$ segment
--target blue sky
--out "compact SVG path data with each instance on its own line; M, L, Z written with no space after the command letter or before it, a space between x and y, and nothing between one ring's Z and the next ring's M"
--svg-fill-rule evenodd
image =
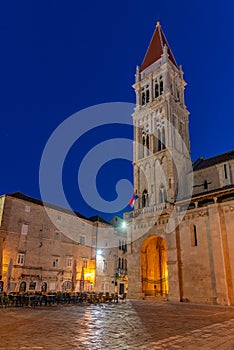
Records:
M41 155L47 141L54 129L69 116L82 109L100 103L120 101L134 103L135 97L131 86L134 81L135 67L141 64L155 27L155 23L159 19L178 64L182 64L187 83L186 94L186 104L190 112L190 130L192 159L196 160L200 156L210 157L233 149L233 137L234 115L233 108L234 54L233 23L234 5L232 0L216 1L144 1L90 1L86 2L53 0L31 1L6 1L0 3L0 36L1 44L0 67L0 107L1 125L0 132L1 154L1 172L0 193L8 193L18 191L39 198L40 194L38 177ZM77 160L72 160L72 153L64 173L64 187L72 207L85 215L90 216L96 213L83 202L76 184L73 165ZM100 194L111 200L115 195L114 186L106 180L112 171L114 182L123 171L128 178L132 179L131 166L126 162L120 165L108 164L107 168L99 178ZM88 139L80 145L84 154L96 138L95 134L90 143ZM129 130L121 130L122 135L129 135Z

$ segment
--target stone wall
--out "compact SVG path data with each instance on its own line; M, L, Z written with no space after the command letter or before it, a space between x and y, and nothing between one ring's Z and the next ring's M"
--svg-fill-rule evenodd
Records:
M48 216L43 206L19 199L7 196L5 201L4 214L1 228L3 264L3 276L4 286L10 290L18 290L21 282L25 281L29 287L30 282L36 282L35 290L40 290L42 283L46 282L49 290L62 290L67 283L69 288L73 282L73 289L78 290L83 288L89 289L94 287L95 273L95 248L90 245L93 232L93 223L86 224L86 220L81 219L54 209L50 209L53 215L58 217L59 225L54 225ZM80 236L84 236L86 239L85 245L79 243ZM66 234L70 230L72 239L62 232L64 226ZM85 276L89 273L89 277Z
M142 298L142 268L141 255L144 243L150 237L155 236L163 238L167 245L167 253L168 285L169 289L168 296L169 300L186 301L201 303L228 305L234 305L234 239L233 235L234 227L234 200L230 200L226 202L219 202L215 198L215 203L189 210L186 213L178 212L177 217L179 220L181 215L185 215L179 226L171 232L167 233L166 228L170 214L161 216L152 227L152 217L146 216L141 218L143 223L141 228L140 218L133 220L133 228L135 238L138 230L138 239L133 240L130 244L132 247L128 255L129 267L129 296Z

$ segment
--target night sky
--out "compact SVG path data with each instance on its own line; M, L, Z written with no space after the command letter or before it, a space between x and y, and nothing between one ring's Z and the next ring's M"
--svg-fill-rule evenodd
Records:
M93 105L109 102L136 102L132 87L136 66L141 64L155 28L156 21L160 20L164 32L178 64L182 64L185 79L188 84L186 88L186 105L190 112L190 132L192 161L203 155L207 158L233 149L234 114L233 109L234 53L233 26L234 4L233 0L161 1L89 1L85 2L69 0L15 1L0 1L0 41L1 45L0 66L0 105L1 125L0 132L1 154L1 173L0 194L20 191L32 197L40 198L39 179L39 169L42 152L52 132L67 118L76 112ZM106 128L99 135L97 131L74 144L65 163L63 175L64 190L71 207L87 216L96 215L97 211L89 207L82 199L77 184L77 169L82 158L96 143L117 135L129 138L132 134L128 127L110 129ZM132 180L132 171L131 162L116 160L103 167L97 177L97 187L106 200L113 200L116 195L114 185L118 179L125 178ZM115 214L98 213L109 219ZM60 204L55 198L51 198L51 203ZM125 211L130 209L127 205Z

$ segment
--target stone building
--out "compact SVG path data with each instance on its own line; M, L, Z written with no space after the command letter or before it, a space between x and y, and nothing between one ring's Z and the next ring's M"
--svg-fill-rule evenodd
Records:
M234 172L234 150L205 160L201 158L192 164L190 157L190 142L188 124L189 113L184 102L184 89L186 85L183 76L182 67L177 65L175 58L159 23L158 22L141 67L137 67L134 87L136 94L136 107L133 115L134 133L134 186L136 197L136 204L134 210L124 214L127 225L127 235L120 218L114 217L110 225L99 218L89 220L77 213L16 193L0 197L0 262L1 274L0 289L7 291L29 290L44 291L73 290L77 291L90 290L106 291L123 293L128 289L128 298L166 297L172 300L230 305L234 305Z
M234 305L234 296L233 292L234 276L234 151L208 159L201 158L193 164L190 159L190 143L188 127L188 112L184 99L184 89L186 85L183 76L182 66L178 66L159 22L158 23L141 66L137 68L134 87L136 94L136 106L133 116L134 132L134 184L135 192L138 197L134 210L125 214L125 218L128 222L128 295L133 298L152 297L166 297L171 300Z
M20 193L14 193L9 195L4 195L0 197L0 247L1 289L8 292L13 291L42 291L46 292L53 291L85 291L94 289L95 279L96 241L96 228L93 223L84 218L81 214L49 204L43 204L42 201L29 197ZM50 219L48 216L48 210L50 213ZM54 218L51 222L51 216ZM69 230L69 236L66 234Z
M127 247L128 249L127 240L127 232L126 221L122 219L122 218L118 216L114 216L110 221L114 228L114 232L116 240L117 252L116 256L116 260L115 267L116 265L115 274L115 284L117 288L116 289L120 295L124 294L128 289L128 263L127 254L128 256Z
M65 291L85 291L118 292L123 293L127 287L126 230L121 229L119 221L124 221L118 217L118 223L113 217L113 223L109 223L99 216L88 219L79 213L47 203L25 195L21 193L0 196L0 289L7 292L20 291L40 291L44 292Z
M122 218L116 216L111 219L109 223L99 217L92 218L97 226L97 244L96 269L96 284L95 286L97 291L106 292L118 292L118 294L122 294L126 291L128 286L127 263L127 239L126 230L124 226L125 222Z

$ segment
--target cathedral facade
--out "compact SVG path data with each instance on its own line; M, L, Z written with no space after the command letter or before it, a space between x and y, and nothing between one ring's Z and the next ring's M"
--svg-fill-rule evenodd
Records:
M128 224L128 297L133 298L166 298L177 301L186 301L226 305L234 305L234 233L234 151L208 159L201 158L192 164L190 157L190 142L188 124L189 113L184 102L184 91L186 84L183 77L182 67L178 66L159 22L158 22L142 64L137 68L134 87L136 94L136 107L133 115L134 133L134 184L136 203L133 211L124 214Z

